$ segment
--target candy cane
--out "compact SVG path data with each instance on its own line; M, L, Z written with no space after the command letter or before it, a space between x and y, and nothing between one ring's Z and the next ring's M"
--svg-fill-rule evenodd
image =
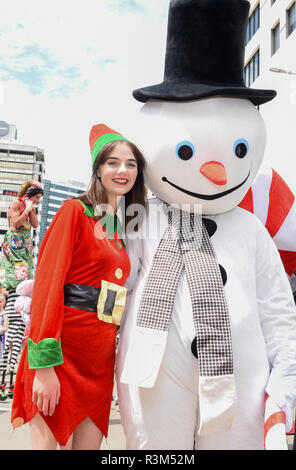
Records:
M27 340L29 336L29 329L30 328L26 327L23 338L22 343L25 343Z
M295 196L283 179L275 170L270 168L259 173L245 197L238 206L255 214L263 223L273 239L277 247L286 271L290 277L296 269L296 205Z
M286 416L284 412L272 401L268 395L266 395L265 404L264 436L264 449L269 450L288 450L286 435L285 425L286 421Z

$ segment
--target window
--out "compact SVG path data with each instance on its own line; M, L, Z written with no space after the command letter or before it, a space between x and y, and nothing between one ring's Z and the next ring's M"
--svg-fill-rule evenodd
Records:
M271 30L271 48L272 48L271 52L272 56L280 47L280 23L276 23L278 24Z
M37 173L41 171L40 166L39 164L35 163L34 164L34 173Z
M249 19L247 30L246 39L246 44L249 42L259 28L260 26L260 3L259 3L252 14Z
M0 201L3 202L11 202L13 197L16 197L14 196L8 196L4 195L6 196L0 194Z
M31 158L32 159L34 155L34 153L26 151L18 150L14 150L16 149L10 151L11 156L12 155L21 155L22 157L29 156L31 156L27 158Z
M296 28L296 10L295 1L287 11L287 38Z
M30 163L33 163L33 156L22 154L16 151L10 151L8 155L7 154L8 159L10 159L13 161L20 161L18 162L26 161Z
M0 180L0 193L2 189L2 192L7 190L10 191L10 190L12 191L16 191L18 194L19 189L19 185L11 183L4 185L3 185Z
M245 83L247 87L251 85L259 75L260 73L260 50L258 49L257 51L249 61L245 67L244 72L245 79Z
M53 184L52 183L51 188L56 189L62 191L67 191L65 192L70 193L80 194L84 191L81 189L82 190L74 188L73 188L69 186L65 186L57 184Z
M32 174L33 165L31 164L21 163L9 161L1 161L0 159L0 168L7 169L5 170L9 171L9 169L16 171L21 171Z
M7 181L20 182L21 184L26 181L28 180L28 174L24 174L7 172L1 172L0 170L0 185L2 181Z
M271 0L271 7L275 2L277 0Z
M44 155L41 153L37 153L36 156L36 161L39 161L44 162Z

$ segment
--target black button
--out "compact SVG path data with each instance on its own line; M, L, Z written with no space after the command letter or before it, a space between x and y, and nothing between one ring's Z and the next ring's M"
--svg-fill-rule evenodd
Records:
M195 337L192 342L191 345L191 350L193 355L197 358L198 358L197 345L197 338Z
M224 267L219 264L219 267L222 279L223 285L224 287L227 281L227 274L224 268Z
M203 223L208 233L209 237L210 237L215 233L217 229L217 225L216 222L210 219L204 217L202 218L203 222Z

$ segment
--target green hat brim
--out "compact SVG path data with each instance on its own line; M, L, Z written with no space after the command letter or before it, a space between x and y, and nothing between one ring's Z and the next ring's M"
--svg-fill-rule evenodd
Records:
M108 134L105 134L98 139L95 143L91 151L92 161L93 165L99 153L104 146L109 143L115 141L128 141L128 139L121 135L119 134L112 133Z

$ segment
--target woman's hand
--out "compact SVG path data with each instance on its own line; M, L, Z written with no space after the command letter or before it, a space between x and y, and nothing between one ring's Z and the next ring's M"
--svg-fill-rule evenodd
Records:
M34 206L33 202L29 199L26 198L25 200L26 208L27 209L25 209L28 214L31 210L32 210Z
M42 412L46 416L52 416L59 401L60 395L60 383L56 374L54 367L47 367L49 368L37 369L36 370L35 376L33 384L33 395L32 402L37 406L38 410Z

